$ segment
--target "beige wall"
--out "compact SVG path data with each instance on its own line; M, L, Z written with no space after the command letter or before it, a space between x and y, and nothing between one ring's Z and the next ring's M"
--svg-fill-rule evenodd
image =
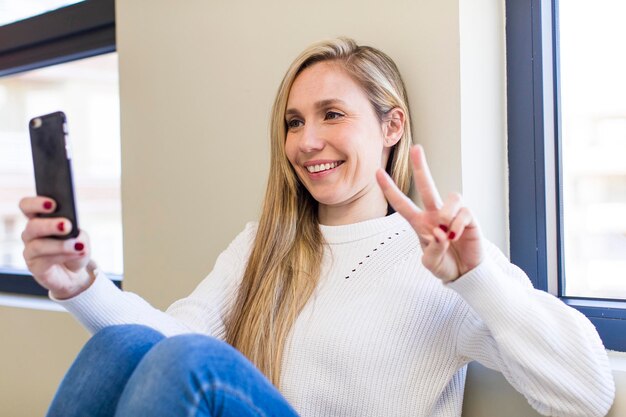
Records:
M0 344L0 417L29 417L44 416L47 405L52 398L61 379L75 356L88 338L88 333L80 327L74 319L65 312L53 312L11 307L0 307L0 333L2 337Z
M268 122L271 103L284 70L297 53L311 42L344 34L384 50L395 59L406 79L410 95L416 140L425 146L436 181L444 195L453 190L463 191L489 237L506 250L506 233L503 20L501 0L458 0L324 1L300 4L286 0L258 2L189 0L184 2L136 0L117 2L117 37L120 67L125 286L162 308L188 293L211 268L217 255L248 221L258 216L268 168ZM0 334L5 335L0 358L0 416L42 416L65 370L88 336L68 314L3 307L0 311Z
M298 6L292 1L251 2L224 2L188 1L172 7L171 2L153 1L148 11L143 1L118 2L118 41L120 58L123 159L123 182L126 270L128 288L140 291L151 301L162 307L187 293L210 269L216 256L241 229L246 222L257 217L264 189L268 166L268 122L271 103L284 71L296 55L312 41L345 35L386 50L397 62L406 79L410 92L416 139L426 145L438 183L445 192L461 187L459 35L458 1L395 1L389 2L324 1Z
M504 2L499 0L459 0L460 62L461 146L462 164L462 191L467 204L477 215L486 236L508 254L508 217L506 133L505 69Z

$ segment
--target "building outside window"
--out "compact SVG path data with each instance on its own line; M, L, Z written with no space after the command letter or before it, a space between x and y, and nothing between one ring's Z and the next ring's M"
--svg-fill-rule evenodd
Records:
M626 54L621 52L626 34L626 27L622 24L626 16L626 3L622 0L601 0L593 4L580 0L559 1L561 146L563 203L565 296L626 299L626 78Z
M120 275L123 270L120 189L120 155L119 110L117 54L111 53L0 78L0 267L20 269L26 269L22 255L23 246L20 235L27 221L16 206L21 197L35 194L33 170L28 133L28 121L33 117L61 110L66 113L72 148L72 159L76 191L79 225L90 233L94 251L93 255L102 269Z

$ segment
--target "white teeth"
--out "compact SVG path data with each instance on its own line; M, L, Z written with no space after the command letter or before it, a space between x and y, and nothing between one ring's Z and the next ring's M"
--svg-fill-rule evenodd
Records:
M319 165L309 166L305 168L311 173L315 173L327 170L332 169L338 166L338 162L334 162L332 163L328 163Z

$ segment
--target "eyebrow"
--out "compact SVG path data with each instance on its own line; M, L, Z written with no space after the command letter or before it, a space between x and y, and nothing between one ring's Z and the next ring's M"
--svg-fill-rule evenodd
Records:
M333 98L331 99L327 99L321 100L315 103L314 102L314 106L317 110L322 109L338 104L343 105L347 104L342 100ZM297 109L291 108L286 110L285 115L286 116L298 115L301 113Z

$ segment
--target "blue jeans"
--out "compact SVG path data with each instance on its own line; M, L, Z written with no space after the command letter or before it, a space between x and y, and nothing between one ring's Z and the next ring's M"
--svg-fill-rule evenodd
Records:
M106 327L91 338L80 353L64 378L48 411L48 417L152 416L239 416L298 416L294 410L271 383L240 353L228 344L203 335L191 334L166 338L160 333L147 327L135 325Z

